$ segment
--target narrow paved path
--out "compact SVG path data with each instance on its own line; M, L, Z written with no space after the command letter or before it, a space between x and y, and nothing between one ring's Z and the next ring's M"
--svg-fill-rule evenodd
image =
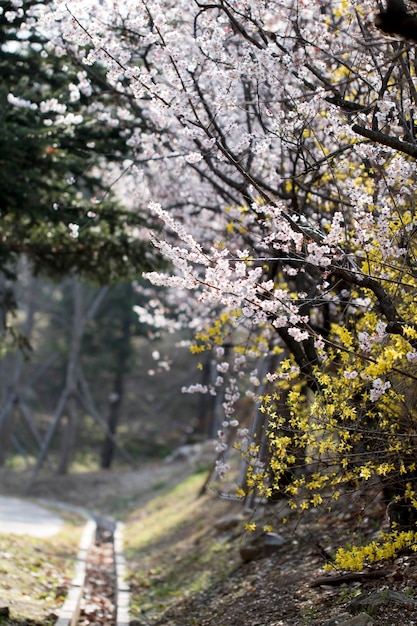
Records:
M120 525L113 520L102 518L93 519L92 513L56 501L55 506L64 510L76 510L90 519L86 524L78 552L76 572L70 587L66 602L61 608L55 626L69 626L73 624L80 626L98 625L109 626L128 626L129 592L123 578L125 565L123 556ZM27 535L38 538L46 538L58 533L64 523L62 518L43 506L24 500L12 497L0 496L0 534L10 534Z
M58 515L43 507L21 499L9 497L0 496L0 533L9 533L21 535L28 535L39 538L43 538L51 536L59 532L63 524L63 520Z

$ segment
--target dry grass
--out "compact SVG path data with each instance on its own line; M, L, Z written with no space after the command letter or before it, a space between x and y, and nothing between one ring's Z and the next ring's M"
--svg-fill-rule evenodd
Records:
M82 530L85 520L74 515L60 512L65 521L60 533L50 538L39 539L23 535L0 535L0 588L1 606L10 608L10 619L0 618L0 624L36 624L47 626L54 623L58 609L65 599L72 576Z
M205 475L185 476L181 483L161 485L159 494L132 512L126 521L125 546L130 573L129 580L132 592L132 626L320 626L330 619L343 614L354 597L363 592L390 588L415 598L413 590L417 576L417 556L404 557L387 565L389 574L377 580L353 581L340 585L313 587L312 583L325 574L322 546L331 554L341 542L374 536L382 512L376 504L366 523L360 513L362 505L360 499L341 502L339 510L322 518L313 510L301 520L294 517L284 526L280 523L278 510L281 505L259 508L255 513L259 526L270 525L286 538L286 543L275 553L268 556L261 554L252 561L243 563L238 549L253 538L245 529L245 522L222 532L215 531L215 523L227 514L242 512L242 504L228 500L222 500L213 491L199 499L197 495ZM417 611L407 609L407 622L402 622L403 606L381 606L373 617L378 626L408 625L417 624Z
M388 575L373 581L351 581L342 585L311 587L311 583L324 575L323 547L330 556L338 546L372 539L378 531L384 512L377 500L364 512L362 497L352 495L339 501L337 510L320 517L314 509L300 520L294 517L285 525L280 524L278 510L283 503L257 510L259 525L269 524L286 538L286 543L274 554L243 563L239 553L240 546L252 538L244 529L244 523L219 533L214 524L227 514L243 511L240 503L218 497L213 489L201 498L196 497L207 474L195 472L187 463L155 463L136 471L98 472L66 477L44 477L36 483L36 496L65 498L74 504L83 505L87 502L93 511L112 515L125 521L125 549L130 575L133 626L321 626L328 620L345 613L350 602L358 593L390 588L415 598L417 578L417 555L405 555L386 565ZM0 554L1 579L10 585L10 606L22 596L22 614L25 594L31 598L33 621L26 624L48 625L48 612L57 606L64 569L71 561L71 548L58 536L47 541L15 539L6 547L0 543L0 551L12 554L6 561ZM393 604L381 607L373 616L374 623L383 626L417 625L417 611L405 609ZM3 475L2 490L16 495L19 479ZM23 626L23 617L7 623ZM9 574L18 576L17 583Z
M137 616L146 614L146 619L151 622L159 619L167 609L173 606L181 599L194 596L206 591L226 578L239 564L239 557L230 536L220 535L214 529L215 521L238 508L235 502L222 500L210 494L198 498L197 494L205 477L200 474L186 478L180 485L173 488L167 487L144 507L133 513L127 521L125 532L125 551L129 564L132 595L132 614Z

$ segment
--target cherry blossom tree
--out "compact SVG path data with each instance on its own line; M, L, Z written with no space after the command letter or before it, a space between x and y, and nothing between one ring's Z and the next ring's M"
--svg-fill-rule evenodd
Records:
M243 393L254 397L258 413L266 415L266 428L239 429L240 447L247 460L246 489L285 495L295 510L332 504L348 488L380 484L392 524L389 538L353 554L341 551L340 564L354 568L415 543L416 497L416 424L415 391L417 354L415 223L416 125L416 60L414 46L387 35L387 15L393 6L382 9L369 0L265 1L220 0L216 2L163 0L102 3L91 12L88 2L59 3L44 15L42 28L53 31L58 46L65 42L83 68L105 63L108 82L126 105L126 116L136 112L138 125L127 138L136 170L138 199L161 224L152 237L154 245L171 263L171 272L146 274L152 284L165 287L177 303L177 321L195 328L194 353L211 349L217 359L218 377L211 386L193 385L188 392L223 393L224 424L219 434L218 452L226 452L227 426L236 428L235 407ZM219 473L227 471L227 463L219 458Z

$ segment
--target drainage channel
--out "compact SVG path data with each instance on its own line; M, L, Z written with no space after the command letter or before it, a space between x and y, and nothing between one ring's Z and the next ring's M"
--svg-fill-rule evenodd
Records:
M98 518L95 535L95 540L91 546L87 555L84 587L80 602L79 618L76 626L87 626L98 625L113 626L116 622L117 617L116 606L117 595L116 590L116 582L117 582L115 565L114 542L115 522L104 518Z
M129 626L129 590L125 579L125 564L122 541L123 525L109 518L92 516L88 510L69 506L60 503L59 508L75 511L84 515L87 519L79 546L75 573L66 600L60 610L55 626ZM55 508L58 503L54 502Z

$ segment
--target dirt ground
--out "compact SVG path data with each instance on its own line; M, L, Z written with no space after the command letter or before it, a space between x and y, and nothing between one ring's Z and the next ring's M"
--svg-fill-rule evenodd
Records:
M350 604L363 594L379 591L382 598L380 606L363 609L376 626L417 626L416 590L417 576L417 555L411 553L344 580L340 578L341 572L326 574L323 568L327 559L339 545L376 537L383 517L382 506L376 501L365 511L360 497L351 497L341 502L337 512L320 516L313 509L302 521L294 517L284 527L279 523L285 503L258 507L253 513L258 519L258 525L270 524L285 540L282 546L270 554L261 549L246 560L242 559L242 545L259 545L260 537L248 536L243 523L228 528L216 527L226 515L240 516L242 504L218 497L216 484L203 498L196 499L196 493L206 477L205 473L199 474L187 492L178 491L184 478L195 475L195 469L188 462L158 462L134 471L99 472L65 476L44 475L36 482L31 496L61 500L125 521L128 540L128 561L132 570L132 626L322 626L338 624L362 610ZM29 476L2 471L0 475L0 492L4 495L23 496ZM157 513L163 521L158 528L159 537L152 535L153 516ZM149 538L138 547L133 539L141 533L149 533ZM165 523L180 510L181 516L171 525ZM339 581L333 578L318 584L324 576L339 576ZM400 592L401 596L390 595L390 591ZM341 615L341 621L331 621Z

